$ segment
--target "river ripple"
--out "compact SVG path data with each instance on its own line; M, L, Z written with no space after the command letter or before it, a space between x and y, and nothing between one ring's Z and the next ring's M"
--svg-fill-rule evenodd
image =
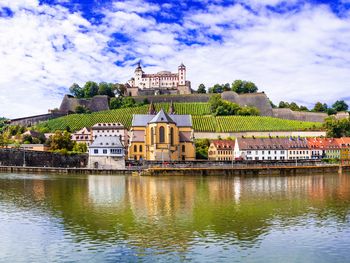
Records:
M7 262L270 262L348 262L350 242L350 175L307 175L303 176L247 178L239 177L168 177L86 176L11 174L0 174L0 262Z

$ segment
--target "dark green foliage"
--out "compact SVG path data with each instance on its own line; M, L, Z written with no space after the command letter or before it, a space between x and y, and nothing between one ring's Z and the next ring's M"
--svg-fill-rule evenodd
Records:
M204 94L206 93L206 88L204 84L200 84L198 88L197 93Z
M78 84L74 83L70 88L69 90L72 95L78 98L84 98L84 91Z
M214 86L209 88L208 92L211 93L222 93L224 91L223 86L224 85L216 84Z
M252 82L249 81L235 80L232 84L231 88L233 89L231 90L239 94L250 93L256 93L258 90L257 86Z
M80 114L91 113L91 112L87 107L82 105L78 105L75 109L75 113Z
M110 97L114 97L113 88L113 84L104 82L100 82L102 83L99 83L98 88L98 95L106 95Z
M87 98L91 98L97 95L98 95L99 88L96 82L91 81L87 81L89 82L86 82L83 89L84 89L84 97Z
M120 97L116 98L112 98L110 101L110 109L113 109L126 108L139 106L132 97ZM146 104L142 104L149 101L146 98L144 101L141 105L145 105Z
M297 103L293 102L289 103L288 102L280 101L280 104L279 102L278 108L288 108L292 110L293 111L309 111L309 110L306 106L300 105L300 107Z
M328 108L326 111L328 115L334 115L338 112L336 110L332 108Z
M332 106L334 110L338 112L342 111L346 111L348 110L348 106L345 102L344 100L337 100Z
M327 104L323 103L323 105L321 102L317 102L312 110L312 111L317 112L326 112L328 107L327 108Z
M71 135L69 132L65 131L64 132L60 131L56 131L54 135L50 136L50 137L48 140L48 145L49 145L51 150L55 151L60 150L72 151L74 146L74 143L71 139Z
M335 138L346 137L350 136L350 121L347 117L347 119L336 119L333 117L328 117L325 122L324 126L326 129L327 133L327 137L331 137Z
M207 139L197 139L195 140L196 152L196 159L208 159L208 150L210 143L211 142Z

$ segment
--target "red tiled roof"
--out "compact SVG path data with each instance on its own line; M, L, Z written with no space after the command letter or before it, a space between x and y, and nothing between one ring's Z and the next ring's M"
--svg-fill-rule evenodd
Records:
M341 143L340 139L330 138L322 138L316 137L318 138L307 138L307 140L309 148L329 149L333 149L338 148L340 147Z
M235 142L234 140L214 140L210 142L213 143L217 149L232 149L234 148Z

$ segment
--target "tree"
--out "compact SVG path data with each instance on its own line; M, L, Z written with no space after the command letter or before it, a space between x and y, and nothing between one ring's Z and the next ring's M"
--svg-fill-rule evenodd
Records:
M97 95L98 95L99 88L96 82L91 81L87 81L89 82L86 82L83 89L84 91L84 97L87 98L91 98Z
M243 93L243 89L242 88L244 84L242 80L235 80L232 84L231 88L233 89L231 90L237 93Z
M225 83L227 84L223 84L222 87L223 91L230 91L231 90L230 85L229 83Z
M299 111L300 110L298 105L294 102L292 102L291 104L290 102L289 108L294 111Z
M75 109L75 113L80 114L91 113L91 112L87 107L82 105L78 105Z
M272 108L277 108L277 106L272 102L273 101L269 99L269 102Z
M257 86L252 82L248 81L249 82L245 82L244 89L244 93L256 93L258 90Z
M116 98L111 98L110 103L110 109L117 109L121 108L122 104L122 98L120 97Z
M208 149L210 145L210 141L207 139L197 139L195 140L196 152L196 159L208 159Z
M237 111L237 115L244 116L258 116L260 115L260 111L255 107L251 107L245 106L247 107L243 107Z
M214 113L219 105L221 104L221 96L217 94L218 95L214 95L210 97L209 101L211 112Z
M341 120L336 119L333 117L329 117L325 120L325 124L324 125L326 129L327 133L327 137L331 137L335 138L346 137L350 136L350 120L348 119L339 119Z
M223 86L219 84L215 84L213 87L209 88L209 93L222 93L224 91Z
M50 147L50 149L54 151L61 150L71 151L73 149L74 143L71 139L71 135L69 132L65 131L64 132L60 131L57 131L53 134L55 135L50 136L48 143Z
M299 108L300 111L309 111L309 109L305 106L301 105Z
M325 104L320 103L322 102L317 102L312 110L312 111L317 112L325 112L327 109L327 105Z
M200 84L197 90L197 93L204 94L206 93L206 88L204 84Z
M109 84L105 82L101 82L100 84L99 82L98 89L98 95L106 95L110 97L114 97L115 96L112 90L113 84Z
M73 147L73 151L79 153L86 153L88 149L87 150L87 146L86 143L77 143L75 142Z
M83 98L84 96L84 91L78 84L74 83L69 89L70 93L77 98Z
M258 91L258 89L256 85L253 82L249 81L236 80L232 83L231 87L232 91L233 91L239 94L248 93L254 93Z
M342 111L346 111L348 110L348 106L345 102L344 100L337 100L332 106L332 108L338 112Z
M280 101L278 107L279 108L289 108L289 103L288 102Z

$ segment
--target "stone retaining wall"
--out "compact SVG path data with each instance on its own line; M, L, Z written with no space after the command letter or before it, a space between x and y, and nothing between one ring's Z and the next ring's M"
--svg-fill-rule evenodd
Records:
M67 155L63 155L56 153L47 152L31 151L24 151L21 149L0 149L0 165L7 166L23 166L25 163L25 166L42 167L86 167L88 160L88 154Z

